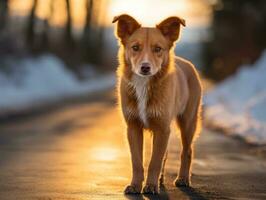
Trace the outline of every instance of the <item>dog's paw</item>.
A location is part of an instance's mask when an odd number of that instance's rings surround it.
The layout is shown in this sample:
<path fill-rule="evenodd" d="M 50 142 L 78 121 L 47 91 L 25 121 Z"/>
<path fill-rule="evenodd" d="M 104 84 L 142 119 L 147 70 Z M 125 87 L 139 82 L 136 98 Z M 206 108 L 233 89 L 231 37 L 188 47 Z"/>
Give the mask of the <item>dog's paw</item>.
<path fill-rule="evenodd" d="M 136 185 L 129 185 L 125 188 L 124 193 L 125 194 L 140 194 L 141 192 L 141 187 Z"/>
<path fill-rule="evenodd" d="M 143 194 L 158 194 L 158 186 L 153 184 L 146 184 L 144 188 L 143 189 Z"/>
<path fill-rule="evenodd" d="M 177 178 L 174 183 L 175 186 L 178 187 L 189 187 L 190 186 L 190 182 L 189 178 Z"/>

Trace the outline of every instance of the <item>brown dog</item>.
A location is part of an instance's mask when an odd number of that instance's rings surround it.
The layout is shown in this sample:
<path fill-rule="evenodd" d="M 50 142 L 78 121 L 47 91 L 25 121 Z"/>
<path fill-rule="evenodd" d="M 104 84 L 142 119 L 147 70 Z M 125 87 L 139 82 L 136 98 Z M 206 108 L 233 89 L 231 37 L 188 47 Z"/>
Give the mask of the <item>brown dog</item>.
<path fill-rule="evenodd" d="M 173 120 L 176 121 L 180 129 L 182 141 L 181 166 L 178 176 L 175 182 L 176 186 L 190 186 L 190 169 L 193 152 L 193 138 L 200 131 L 201 123 L 200 117 L 201 105 L 202 91 L 199 77 L 193 65 L 187 61 L 174 55 L 174 45 L 179 37 L 180 29 L 181 25 L 185 26 L 185 21 L 177 17 L 172 17 L 168 18 L 156 26 L 156 28 L 149 28 L 143 27 L 132 17 L 124 14 L 114 18 L 113 23 L 118 22 L 116 31 L 116 35 L 120 42 L 119 60 L 120 64 L 118 69 L 119 85 L 119 97 L 123 115 L 127 125 L 127 135 L 131 153 L 133 176 L 130 185 L 125 188 L 125 194 L 131 194 L 140 193 L 142 189 L 142 183 L 144 180 L 143 157 L 143 129 L 153 132 L 153 144 L 152 155 L 148 170 L 146 182 L 143 193 L 153 194 L 158 192 L 158 181 L 163 165 L 163 160 L 165 156 L 170 132 L 170 125 Z"/>

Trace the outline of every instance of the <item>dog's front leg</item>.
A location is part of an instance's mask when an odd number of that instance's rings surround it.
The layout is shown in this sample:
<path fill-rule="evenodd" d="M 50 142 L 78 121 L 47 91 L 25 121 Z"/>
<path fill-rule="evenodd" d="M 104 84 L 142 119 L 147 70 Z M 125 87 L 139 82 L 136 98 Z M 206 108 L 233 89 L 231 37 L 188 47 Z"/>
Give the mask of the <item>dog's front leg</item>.
<path fill-rule="evenodd" d="M 163 159 L 167 148 L 168 140 L 170 132 L 170 127 L 168 127 L 163 130 L 153 130 L 153 144 L 152 155 L 148 170 L 148 174 L 146 182 L 146 186 L 144 187 L 143 192 L 147 194 L 154 194 L 158 193 L 158 179 L 161 171 Z"/>
<path fill-rule="evenodd" d="M 129 144 L 131 154 L 132 170 L 132 180 L 130 185 L 126 187 L 125 192 L 127 194 L 137 194 L 141 192 L 142 187 L 142 183 L 144 179 L 143 158 L 143 130 L 139 123 L 135 123 L 129 122 L 127 125 L 127 136 Z"/>

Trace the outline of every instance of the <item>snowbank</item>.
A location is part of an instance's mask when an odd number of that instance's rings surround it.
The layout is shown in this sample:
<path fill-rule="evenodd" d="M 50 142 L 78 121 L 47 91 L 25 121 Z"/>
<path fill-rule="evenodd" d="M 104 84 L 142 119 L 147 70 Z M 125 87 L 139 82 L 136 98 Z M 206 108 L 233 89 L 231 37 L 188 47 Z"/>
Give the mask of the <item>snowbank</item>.
<path fill-rule="evenodd" d="M 220 84 L 213 90 L 207 93 L 208 94 L 204 97 L 204 101 L 206 108 L 205 117 L 208 125 L 226 130 L 227 133 L 242 137 L 251 143 L 262 144 L 266 144 L 266 52 L 265 50 L 260 59 L 252 66 L 243 66 L 235 76 L 229 78 Z"/>
<path fill-rule="evenodd" d="M 51 55 L 45 55 L 35 58 L 29 58 L 18 61 L 9 61 L 9 67 L 10 73 L 2 72 L 0 70 L 0 92 L 1 96 L 0 101 L 0 115 L 9 112 L 15 111 L 37 105 L 43 104 L 47 102 L 55 101 L 70 97 L 77 96 L 91 92 L 102 90 L 111 87 L 115 84 L 115 75 L 111 74 L 103 76 L 96 76 L 94 71 L 91 69 L 86 71 L 91 71 L 93 78 L 83 81 L 78 80 L 72 72 L 68 71 L 61 60 Z"/>

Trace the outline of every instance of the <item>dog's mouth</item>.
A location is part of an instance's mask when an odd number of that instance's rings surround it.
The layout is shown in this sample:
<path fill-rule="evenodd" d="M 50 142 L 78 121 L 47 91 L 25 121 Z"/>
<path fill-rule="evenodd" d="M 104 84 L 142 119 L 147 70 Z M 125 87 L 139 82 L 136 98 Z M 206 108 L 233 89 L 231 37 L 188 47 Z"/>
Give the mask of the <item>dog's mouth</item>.
<path fill-rule="evenodd" d="M 144 77 L 148 76 L 151 76 L 152 75 L 151 72 L 142 72 L 138 73 L 142 76 L 146 76 Z"/>
<path fill-rule="evenodd" d="M 134 73 L 138 75 L 138 76 L 145 77 L 150 77 L 154 75 L 155 74 L 153 74 L 150 72 L 141 72 L 139 71 Z"/>

